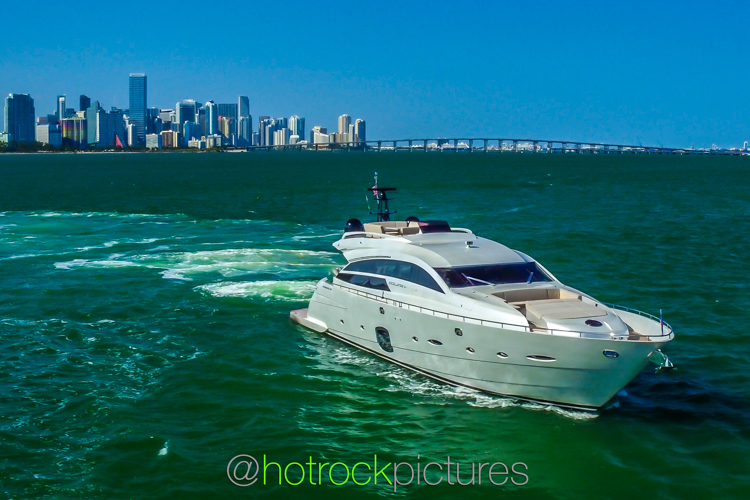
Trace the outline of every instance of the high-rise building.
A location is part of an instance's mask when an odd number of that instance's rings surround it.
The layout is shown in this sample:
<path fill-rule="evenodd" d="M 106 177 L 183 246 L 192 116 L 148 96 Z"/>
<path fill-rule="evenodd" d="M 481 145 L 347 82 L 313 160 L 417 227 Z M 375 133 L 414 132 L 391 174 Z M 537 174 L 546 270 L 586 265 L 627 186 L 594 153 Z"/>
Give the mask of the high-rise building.
<path fill-rule="evenodd" d="M 57 98 L 57 103 L 56 114 L 59 121 L 67 117 L 66 99 L 66 95 L 59 95 Z"/>
<path fill-rule="evenodd" d="M 348 132 L 344 141 L 342 142 L 352 143 L 356 140 L 354 138 L 355 136 L 355 128 L 354 124 L 350 124 Z"/>
<path fill-rule="evenodd" d="M 339 117 L 338 122 L 338 134 L 347 134 L 349 130 L 349 126 L 351 123 L 351 119 L 348 114 L 344 114 Z"/>
<path fill-rule="evenodd" d="M 267 130 L 273 122 L 269 116 L 259 116 L 259 124 L 258 131 L 259 139 L 258 146 L 265 146 L 270 145 L 267 143 L 268 135 Z"/>
<path fill-rule="evenodd" d="M 219 116 L 219 129 L 221 134 L 225 139 L 224 143 L 227 144 L 233 145 L 234 143 L 233 139 L 236 137 L 233 131 L 234 125 L 235 127 L 234 119 L 223 116 Z"/>
<path fill-rule="evenodd" d="M 159 118 L 159 114 L 160 112 L 159 108 L 153 107 L 147 108 L 146 123 L 146 130 L 147 134 L 160 133 L 162 130 L 156 131 L 155 128 L 155 120 Z"/>
<path fill-rule="evenodd" d="M 239 96 L 238 103 L 238 111 L 237 130 L 238 146 L 243 147 L 251 146 L 252 128 L 252 118 L 249 111 L 249 98 L 246 96 Z"/>
<path fill-rule="evenodd" d="M 62 138 L 62 145 L 78 149 L 85 149 L 87 145 L 87 120 L 82 116 L 75 116 L 61 120 L 60 123 Z"/>
<path fill-rule="evenodd" d="M 249 96 L 239 96 L 238 103 L 238 109 L 239 117 L 250 117 L 249 104 Z"/>
<path fill-rule="evenodd" d="M 180 135 L 177 131 L 171 130 L 169 131 L 161 131 L 162 141 L 162 148 L 166 149 L 177 148 L 179 145 Z"/>
<path fill-rule="evenodd" d="M 136 128 L 134 124 L 132 123 L 128 123 L 126 129 L 127 138 L 127 142 L 128 146 L 132 146 L 136 145 L 137 138 L 136 133 Z"/>
<path fill-rule="evenodd" d="M 197 102 L 191 99 L 186 99 L 181 102 L 176 103 L 175 110 L 175 122 L 180 128 L 176 130 L 180 131 L 185 122 L 196 122 Z"/>
<path fill-rule="evenodd" d="M 145 145 L 146 125 L 147 95 L 147 75 L 140 73 L 131 73 L 129 79 L 129 124 L 134 125 L 133 140 L 135 145 Z"/>
<path fill-rule="evenodd" d="M 162 149 L 162 138 L 161 134 L 152 133 L 146 135 L 146 149 Z"/>
<path fill-rule="evenodd" d="M 262 133 L 261 141 L 261 145 L 266 146 L 274 146 L 274 133 L 279 127 L 275 120 L 270 118 L 268 118 L 262 121 L 261 127 Z"/>
<path fill-rule="evenodd" d="M 238 104 L 230 103 L 232 104 L 223 103 L 217 104 L 218 114 L 226 118 L 231 118 L 236 120 L 238 116 Z"/>
<path fill-rule="evenodd" d="M 208 101 L 205 106 L 206 122 L 206 135 L 215 135 L 219 134 L 219 123 L 218 119 L 219 115 L 218 110 L 218 106 L 212 101 Z"/>
<path fill-rule="evenodd" d="M 251 127 L 252 119 L 251 115 L 246 117 L 240 117 L 238 121 L 237 130 L 238 128 L 237 142 L 238 147 L 246 147 L 251 145 L 252 135 L 252 129 Z"/>
<path fill-rule="evenodd" d="M 124 116 L 122 110 L 113 107 L 109 113 L 104 110 L 100 105 L 98 101 L 94 101 L 86 112 L 87 124 L 87 139 L 88 145 L 95 145 L 102 148 L 110 148 L 118 146 L 122 147 L 128 142 L 125 133 Z"/>
<path fill-rule="evenodd" d="M 227 139 L 226 143 L 233 145 L 236 144 L 238 116 L 238 104 L 233 103 L 229 104 L 222 103 L 217 105 L 218 107 L 218 114 L 228 120 L 229 126 L 230 127 L 228 135 L 221 132 Z"/>
<path fill-rule="evenodd" d="M 315 140 L 315 133 L 320 134 L 328 136 L 327 135 L 327 127 L 315 126 L 311 129 L 310 136 L 310 143 L 316 143 Z M 327 136 L 326 138 L 326 143 L 327 141 Z"/>
<path fill-rule="evenodd" d="M 62 144 L 61 130 L 57 123 L 50 124 L 46 123 L 37 125 L 37 134 L 36 141 L 44 144 L 48 144 L 58 149 Z"/>
<path fill-rule="evenodd" d="M 305 125 L 305 118 L 301 118 L 296 115 L 289 118 L 288 125 L 291 135 L 297 135 L 299 139 L 304 137 Z"/>
<path fill-rule="evenodd" d="M 366 142 L 366 124 L 365 120 L 361 119 L 357 119 L 355 122 L 355 127 L 354 134 L 355 136 L 354 141 L 359 144 L 365 142 Z"/>
<path fill-rule="evenodd" d="M 4 130 L 8 135 L 7 139 L 12 142 L 33 142 L 36 140 L 34 100 L 27 94 L 9 94 L 5 101 Z"/>
<path fill-rule="evenodd" d="M 204 107 L 200 107 L 198 111 L 197 122 L 200 125 L 201 129 L 201 136 L 203 136 L 207 135 L 206 132 L 206 108 Z"/>
<path fill-rule="evenodd" d="M 290 129 L 283 127 L 279 127 L 274 131 L 273 136 L 274 137 L 273 142 L 273 146 L 281 146 L 289 144 L 290 135 Z"/>
<path fill-rule="evenodd" d="M 313 128 L 312 135 L 312 144 L 327 144 L 331 141 L 329 135 L 323 132 L 322 133 L 314 129 Z"/>
<path fill-rule="evenodd" d="M 88 110 L 91 104 L 91 101 L 89 97 L 85 95 L 80 95 L 79 102 L 79 111 L 84 111 Z"/>
<path fill-rule="evenodd" d="M 748 141 L 745 141 L 744 144 L 743 148 L 746 152 L 748 149 Z"/>
<path fill-rule="evenodd" d="M 159 112 L 159 117 L 162 121 L 163 124 L 171 124 L 173 120 L 176 116 L 175 110 L 171 109 L 161 109 Z"/>
<path fill-rule="evenodd" d="M 201 138 L 200 124 L 192 121 L 188 121 L 183 124 L 182 133 L 182 145 L 187 146 L 189 141 Z"/>

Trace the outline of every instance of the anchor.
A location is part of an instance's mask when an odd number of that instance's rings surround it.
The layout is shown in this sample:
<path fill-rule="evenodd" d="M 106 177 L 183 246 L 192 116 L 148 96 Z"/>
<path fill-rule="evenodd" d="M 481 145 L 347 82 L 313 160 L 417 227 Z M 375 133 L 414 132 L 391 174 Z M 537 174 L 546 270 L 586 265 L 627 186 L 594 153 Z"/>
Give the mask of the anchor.
<path fill-rule="evenodd" d="M 669 359 L 667 355 L 663 353 L 660 349 L 656 349 L 647 356 L 648 360 L 657 365 L 657 368 L 655 369 L 655 373 L 668 372 L 675 368 L 673 364 Z"/>

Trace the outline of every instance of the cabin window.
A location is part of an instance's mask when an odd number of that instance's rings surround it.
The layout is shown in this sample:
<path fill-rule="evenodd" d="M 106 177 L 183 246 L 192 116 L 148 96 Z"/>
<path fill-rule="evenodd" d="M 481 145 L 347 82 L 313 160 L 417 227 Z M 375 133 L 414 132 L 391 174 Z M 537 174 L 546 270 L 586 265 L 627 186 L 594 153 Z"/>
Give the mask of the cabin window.
<path fill-rule="evenodd" d="M 544 272 L 535 262 L 526 262 L 522 263 L 504 264 L 447 268 L 434 268 L 450 288 L 457 288 L 486 285 L 516 283 L 526 283 L 552 281 L 551 277 Z"/>
<path fill-rule="evenodd" d="M 529 355 L 525 357 L 529 360 L 543 362 L 552 362 L 556 361 L 556 358 L 548 356 L 542 355 Z"/>
<path fill-rule="evenodd" d="M 350 263 L 345 269 L 345 271 L 368 273 L 391 277 L 408 281 L 441 293 L 444 293 L 437 282 L 426 270 L 415 264 L 396 260 L 386 259 L 368 259 Z"/>
<path fill-rule="evenodd" d="M 393 352 L 393 348 L 391 342 L 388 330 L 382 327 L 378 327 L 375 329 L 376 333 L 376 339 L 379 345 L 384 351 L 389 352 Z"/>
<path fill-rule="evenodd" d="M 390 291 L 385 280 L 382 278 L 352 274 L 341 272 L 335 277 L 341 280 L 355 285 L 378 290 Z"/>

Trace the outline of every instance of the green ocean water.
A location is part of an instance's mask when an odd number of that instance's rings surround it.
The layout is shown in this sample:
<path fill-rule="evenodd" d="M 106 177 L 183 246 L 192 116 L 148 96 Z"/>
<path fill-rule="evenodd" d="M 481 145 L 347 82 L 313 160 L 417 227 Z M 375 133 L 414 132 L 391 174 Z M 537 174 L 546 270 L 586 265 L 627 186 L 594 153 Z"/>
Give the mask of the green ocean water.
<path fill-rule="evenodd" d="M 376 153 L 0 155 L 0 498 L 370 498 L 610 498 L 717 499 L 746 498 L 750 491 L 750 340 L 749 333 L 750 157 L 412 153 Z M 439 218 L 532 255 L 566 283 L 603 300 L 663 315 L 677 333 L 665 350 L 678 369 L 658 376 L 649 367 L 624 390 L 616 407 L 596 415 L 535 405 L 444 386 L 288 322 L 289 310 L 305 307 L 317 280 L 345 261 L 332 247 L 348 217 L 368 218 L 365 192 L 377 170 L 383 185 L 398 186 L 392 205 L 402 217 Z M 265 484 L 236 487 L 226 474 L 229 461 L 240 453 L 279 463 L 373 463 L 409 462 L 415 469 L 431 462 L 459 462 L 461 482 L 469 481 L 471 463 L 525 463 L 527 484 L 489 485 L 485 469 L 482 485 L 413 484 L 395 489 L 380 476 L 378 484 L 334 486 L 323 472 L 323 484 L 279 485 L 275 467 Z M 292 466 L 288 477 L 297 482 L 301 469 Z M 343 481 L 341 465 L 333 479 Z"/>

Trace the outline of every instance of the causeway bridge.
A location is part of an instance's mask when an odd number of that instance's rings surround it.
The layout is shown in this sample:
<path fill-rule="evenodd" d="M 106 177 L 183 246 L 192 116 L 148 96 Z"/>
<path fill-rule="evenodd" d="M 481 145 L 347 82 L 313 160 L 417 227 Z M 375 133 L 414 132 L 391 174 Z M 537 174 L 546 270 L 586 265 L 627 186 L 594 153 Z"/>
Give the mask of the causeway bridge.
<path fill-rule="evenodd" d="M 478 152 L 525 153 L 598 154 L 665 154 L 688 155 L 741 155 L 749 152 L 741 150 L 676 148 L 658 146 L 628 145 L 589 142 L 529 139 L 483 138 L 427 138 L 425 139 L 405 139 L 312 144 L 306 142 L 290 145 L 252 146 L 245 148 L 233 149 L 243 151 L 341 151 L 382 152 L 437 152 L 474 153 Z"/>

